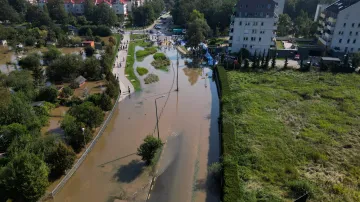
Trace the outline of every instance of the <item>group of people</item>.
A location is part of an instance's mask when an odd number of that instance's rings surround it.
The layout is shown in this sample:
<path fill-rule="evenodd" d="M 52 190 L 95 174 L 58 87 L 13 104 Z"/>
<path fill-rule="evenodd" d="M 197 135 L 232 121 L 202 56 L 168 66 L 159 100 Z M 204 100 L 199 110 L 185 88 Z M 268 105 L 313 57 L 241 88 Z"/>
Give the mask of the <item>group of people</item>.
<path fill-rule="evenodd" d="M 118 47 L 118 51 L 123 50 L 124 50 L 126 55 L 127 55 L 127 50 L 129 42 L 128 40 L 126 41 L 122 41 L 119 48 Z M 114 68 L 115 67 L 121 68 L 122 66 L 122 62 L 125 62 L 125 57 L 127 56 L 124 56 L 120 62 L 114 64 Z M 117 73 L 116 72 L 115 77 L 118 81 L 119 79 L 119 74 Z M 131 91 L 129 85 L 128 88 L 128 93 L 130 94 Z M 119 55 L 116 55 L 117 60 L 119 57 Z M 122 94 L 121 88 L 119 90 L 121 95 L 121 92 Z"/>

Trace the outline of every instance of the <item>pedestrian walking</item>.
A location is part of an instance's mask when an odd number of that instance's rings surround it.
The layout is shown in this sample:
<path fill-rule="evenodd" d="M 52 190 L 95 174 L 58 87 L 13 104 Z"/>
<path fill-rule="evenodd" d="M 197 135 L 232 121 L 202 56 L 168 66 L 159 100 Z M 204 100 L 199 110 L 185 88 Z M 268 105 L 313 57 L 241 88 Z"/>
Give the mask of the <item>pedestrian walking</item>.
<path fill-rule="evenodd" d="M 128 91 L 130 95 L 130 87 L 128 85 Z"/>

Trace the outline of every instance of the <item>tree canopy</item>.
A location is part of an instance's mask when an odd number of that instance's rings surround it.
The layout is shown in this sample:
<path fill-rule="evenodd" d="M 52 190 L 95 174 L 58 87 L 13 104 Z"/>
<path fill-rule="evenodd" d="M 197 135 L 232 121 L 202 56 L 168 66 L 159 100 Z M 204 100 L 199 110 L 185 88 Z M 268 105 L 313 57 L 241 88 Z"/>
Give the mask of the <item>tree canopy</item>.
<path fill-rule="evenodd" d="M 186 32 L 186 36 L 187 42 L 188 40 L 187 46 L 194 47 L 198 47 L 199 43 L 205 41 L 206 37 L 210 34 L 210 28 L 207 23 L 205 19 L 203 14 L 196 10 L 195 11 L 194 9 L 189 18 L 188 27 L 187 34 Z"/>

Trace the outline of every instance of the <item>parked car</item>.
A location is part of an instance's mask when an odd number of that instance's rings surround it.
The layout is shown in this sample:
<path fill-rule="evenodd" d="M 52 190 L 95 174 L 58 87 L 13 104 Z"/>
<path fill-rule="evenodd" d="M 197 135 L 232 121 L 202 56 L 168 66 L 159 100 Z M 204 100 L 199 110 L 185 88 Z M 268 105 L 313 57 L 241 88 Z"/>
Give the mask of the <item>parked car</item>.
<path fill-rule="evenodd" d="M 155 29 L 160 29 L 163 28 L 159 25 L 155 25 Z"/>
<path fill-rule="evenodd" d="M 150 33 L 153 34 L 155 33 L 155 30 L 150 30 Z"/>
<path fill-rule="evenodd" d="M 294 60 L 300 60 L 300 54 L 296 54 L 294 58 Z"/>

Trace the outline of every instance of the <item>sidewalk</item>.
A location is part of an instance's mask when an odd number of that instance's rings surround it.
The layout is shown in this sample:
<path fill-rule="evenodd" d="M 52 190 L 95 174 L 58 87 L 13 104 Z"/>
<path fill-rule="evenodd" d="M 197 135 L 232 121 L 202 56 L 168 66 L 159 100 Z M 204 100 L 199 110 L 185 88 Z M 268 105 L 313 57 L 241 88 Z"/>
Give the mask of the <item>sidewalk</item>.
<path fill-rule="evenodd" d="M 121 45 L 127 41 L 131 42 L 130 41 L 130 35 L 128 34 L 124 34 L 123 37 L 123 39 L 120 44 L 119 49 L 120 47 L 120 51 L 116 50 L 117 52 L 117 58 L 116 58 L 114 63 L 113 74 L 117 77 L 119 78 L 119 83 L 121 91 L 120 101 L 124 99 L 129 95 L 128 88 L 129 86 L 130 88 L 130 92 L 132 93 L 134 92 L 134 88 L 132 84 L 125 75 L 125 69 L 127 57 L 127 48 L 123 50 L 121 50 Z M 121 68 L 120 66 L 121 63 Z"/>

